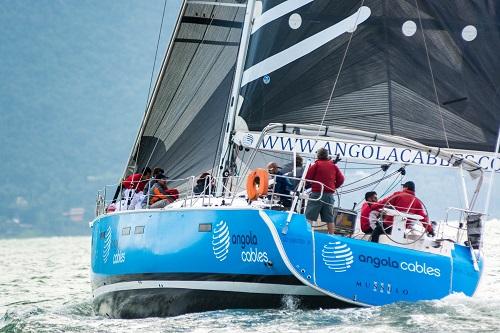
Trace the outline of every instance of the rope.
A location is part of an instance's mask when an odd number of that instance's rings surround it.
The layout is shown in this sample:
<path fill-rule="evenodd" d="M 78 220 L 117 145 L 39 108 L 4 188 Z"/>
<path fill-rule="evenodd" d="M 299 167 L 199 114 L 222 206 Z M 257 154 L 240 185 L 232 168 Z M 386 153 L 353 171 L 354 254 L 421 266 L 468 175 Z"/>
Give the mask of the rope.
<path fill-rule="evenodd" d="M 165 15 L 165 11 L 167 2 L 167 0 L 164 0 L 164 3 L 162 15 L 161 22 L 158 34 L 155 53 L 154 60 L 151 73 L 147 99 L 146 101 L 145 114 L 147 113 L 149 101 L 151 97 L 151 93 L 152 85 L 155 69 L 157 58 L 159 48 L 159 44 L 161 39 L 162 29 Z M 135 163 L 137 166 L 140 147 L 140 138 L 139 141 L 135 158 Z"/>
<path fill-rule="evenodd" d="M 441 120 L 442 125 L 444 134 L 444 136 L 447 148 L 449 148 L 449 144 L 445 126 L 443 114 L 440 105 L 440 103 L 438 95 L 433 71 L 430 59 L 429 52 L 426 40 L 425 33 L 422 22 L 418 2 L 418 0 L 415 0 L 418 16 L 420 28 L 422 32 L 422 35 L 426 53 L 427 60 L 429 68 L 433 86 L 434 91 L 436 99 L 437 107 Z"/>
<path fill-rule="evenodd" d="M 379 170 L 374 173 L 359 179 L 350 183 L 346 184 L 345 184 L 341 187 L 345 187 L 350 186 L 359 182 L 361 182 L 361 181 L 376 175 L 377 174 L 383 171 L 381 169 Z"/>
<path fill-rule="evenodd" d="M 205 40 L 207 35 L 207 33 L 212 24 L 214 20 L 215 16 L 214 17 L 215 5 L 210 14 L 210 22 L 207 26 L 203 34 L 203 36 L 199 44 L 197 45 L 196 50 L 193 54 L 193 56 L 189 61 L 188 67 L 190 66 L 195 57 L 193 57 L 197 54 L 198 50 Z M 160 138 L 157 138 L 156 142 L 147 161 L 146 166 L 150 165 L 151 159 L 158 144 Z M 155 131 L 154 130 L 153 137 L 157 133 L 167 114 L 166 111 L 162 116 Z M 212 63 L 209 71 L 211 70 L 219 58 L 219 55 L 223 52 L 224 48 L 221 48 L 218 54 L 214 59 L 213 63 Z M 194 99 L 194 97 L 202 85 L 200 84 L 196 89 L 188 104 Z M 231 35 L 231 30 L 230 28 L 226 36 L 226 42 Z M 167 111 L 174 99 L 173 97 L 166 108 Z M 183 76 L 180 82 L 182 82 L 186 76 L 187 70 L 183 75 Z M 180 83 L 174 92 L 174 96 L 175 96 L 180 86 Z M 174 128 L 173 126 L 167 135 L 167 138 Z M 237 11 L 236 10 L 233 20 L 237 17 Z M 180 116 L 186 111 L 187 110 L 183 110 Z"/>
<path fill-rule="evenodd" d="M 192 58 L 189 61 L 187 68 L 190 67 L 191 64 L 194 59 L 194 56 L 198 50 L 205 40 L 207 32 L 213 21 L 214 17 L 212 14 L 215 9 L 215 5 L 210 15 L 211 19 L 209 24 L 205 30 L 203 34 L 203 36 L 200 42 L 197 46 Z M 146 163 L 146 167 L 150 163 L 151 159 L 158 144 L 159 140 L 159 138 L 158 137 L 148 159 Z M 167 114 L 167 112 L 164 112 L 159 122 L 157 127 L 153 133 L 153 136 L 155 136 Z M 181 82 L 183 81 L 187 73 L 187 71 L 185 71 L 180 81 Z M 165 110 L 168 110 L 174 98 L 172 98 L 169 103 Z M 173 95 L 174 96 L 176 95 L 178 90 L 180 86 L 180 83 L 176 88 L 176 89 Z"/>
<path fill-rule="evenodd" d="M 325 119 L 328 112 L 328 109 L 330 105 L 333 98 L 333 95 L 337 85 L 338 81 L 339 78 L 344 65 L 351 42 L 356 30 L 357 24 L 361 11 L 358 10 L 358 16 L 357 14 L 355 25 L 352 27 L 355 29 L 351 34 L 348 41 L 345 52 L 344 52 L 342 60 L 336 77 L 324 112 L 320 125 L 320 127 L 324 124 Z M 316 137 L 319 137 L 321 129 L 319 128 Z M 360 8 L 363 7 L 365 0 L 362 0 L 362 4 L 361 2 Z"/>
<path fill-rule="evenodd" d="M 388 187 L 385 192 L 380 196 L 383 197 L 389 193 L 389 192 L 393 191 L 396 186 L 400 183 L 404 176 L 401 175 L 395 179 Z"/>
<path fill-rule="evenodd" d="M 343 194 L 352 193 L 362 189 L 365 188 L 370 187 L 370 186 L 380 182 L 383 180 L 388 179 L 392 177 L 396 174 L 399 173 L 399 170 L 396 171 L 388 175 L 383 177 L 378 180 L 368 183 L 358 187 L 346 190 L 338 191 L 340 196 L 340 194 Z"/>

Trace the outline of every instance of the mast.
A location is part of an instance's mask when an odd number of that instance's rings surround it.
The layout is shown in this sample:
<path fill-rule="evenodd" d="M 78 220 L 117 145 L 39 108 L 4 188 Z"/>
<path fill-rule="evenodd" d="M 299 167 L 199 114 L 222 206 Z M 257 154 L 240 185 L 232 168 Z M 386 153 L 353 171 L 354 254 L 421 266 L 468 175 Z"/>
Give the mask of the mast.
<path fill-rule="evenodd" d="M 248 0 L 242 34 L 240 46 L 237 59 L 235 75 L 231 95 L 230 104 L 227 116 L 227 120 L 224 126 L 224 137 L 222 143 L 221 156 L 217 172 L 217 185 L 216 194 L 219 195 L 222 193 L 223 182 L 222 178 L 227 164 L 232 158 L 232 152 L 230 148 L 230 143 L 236 117 L 238 110 L 240 88 L 243 74 L 245 61 L 251 32 L 252 20 L 256 0 Z"/>

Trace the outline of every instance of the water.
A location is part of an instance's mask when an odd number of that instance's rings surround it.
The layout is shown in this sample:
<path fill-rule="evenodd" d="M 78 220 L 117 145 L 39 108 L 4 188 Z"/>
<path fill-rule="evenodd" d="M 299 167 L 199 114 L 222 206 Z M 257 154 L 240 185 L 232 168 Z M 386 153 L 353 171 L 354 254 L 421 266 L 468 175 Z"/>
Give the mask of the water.
<path fill-rule="evenodd" d="M 485 252 L 488 258 L 483 280 L 475 297 L 469 298 L 462 295 L 453 295 L 443 300 L 360 309 L 328 310 L 305 311 L 296 309 L 292 300 L 284 300 L 284 308 L 275 310 L 230 310 L 186 315 L 170 318 L 152 318 L 136 320 L 125 320 L 109 319 L 95 315 L 92 310 L 90 293 L 89 262 L 90 238 L 84 237 L 46 238 L 14 240 L 0 240 L 0 332 L 221 332 L 371 332 L 498 332 L 500 327 L 500 232 L 497 221 L 488 222 L 485 244 Z"/>

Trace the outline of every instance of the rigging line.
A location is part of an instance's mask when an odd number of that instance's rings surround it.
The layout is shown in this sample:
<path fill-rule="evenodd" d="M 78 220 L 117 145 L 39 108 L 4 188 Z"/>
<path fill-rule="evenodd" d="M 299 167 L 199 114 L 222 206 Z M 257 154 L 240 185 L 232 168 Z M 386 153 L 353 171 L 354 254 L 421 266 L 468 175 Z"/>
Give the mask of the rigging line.
<path fill-rule="evenodd" d="M 376 184 L 376 183 L 389 178 L 393 176 L 388 176 L 386 177 L 385 177 L 380 180 L 375 181 L 365 184 L 361 185 L 358 187 L 342 191 L 338 194 L 343 194 L 354 193 L 363 189 L 368 188 L 372 185 Z"/>
<path fill-rule="evenodd" d="M 216 151 L 214 155 L 212 166 L 212 174 L 217 164 L 217 168 L 219 167 L 217 162 L 219 153 L 220 150 L 220 155 L 224 155 L 225 157 L 225 153 L 221 150 L 221 146 L 223 139 L 224 133 L 224 129 L 227 122 L 228 113 L 227 110 L 229 106 L 231 98 L 231 95 L 226 106 L 225 115 L 222 123 L 221 124 L 219 132 L 219 139 L 217 143 L 217 146 Z M 232 82 L 231 86 L 234 83 Z"/>
<path fill-rule="evenodd" d="M 159 48 L 160 38 L 161 40 L 162 29 L 164 21 L 166 5 L 167 4 L 167 0 L 165 0 L 164 3 L 163 9 L 161 22 L 158 35 L 156 47 L 155 54 L 152 71 L 151 73 L 149 86 L 148 93 L 148 100 L 149 100 L 151 92 L 152 85 L 155 67 Z"/>
<path fill-rule="evenodd" d="M 209 27 L 211 26 L 213 19 L 214 19 L 212 15 L 214 10 L 215 10 L 215 6 L 213 10 L 212 8 L 210 24 L 207 26 L 203 34 L 203 36 L 200 42 L 197 46 L 192 58 L 189 61 L 187 68 L 189 68 L 189 67 L 193 61 L 199 48 L 203 43 Z M 155 136 L 167 114 L 167 111 L 172 103 L 177 93 L 180 86 L 180 84 L 176 87 L 176 89 L 169 103 L 165 109 L 165 111 L 162 116 L 155 131 L 153 133 L 153 137 Z M 148 159 L 146 165 L 149 165 L 150 162 L 159 141 L 159 137 L 157 137 L 157 139 Z M 180 82 L 181 84 L 186 75 L 187 71 L 187 69 L 183 74 Z"/>
<path fill-rule="evenodd" d="M 289 161 L 289 160 L 288 156 L 282 155 L 278 155 L 268 152 L 264 151 L 259 148 L 257 149 L 256 149 L 259 154 L 266 156 L 272 157 L 275 159 L 279 160 L 279 162 L 282 162 Z"/>
<path fill-rule="evenodd" d="M 367 188 L 383 180 L 388 179 L 395 175 L 398 171 L 397 171 L 383 177 L 378 180 L 368 183 L 364 184 L 354 188 L 340 191 L 340 194 L 352 193 L 360 190 L 364 188 Z"/>
<path fill-rule="evenodd" d="M 163 23 L 164 22 L 165 12 L 167 1 L 168 0 L 164 0 L 164 3 L 162 15 L 160 27 L 159 29 L 157 41 L 155 53 L 150 79 L 147 98 L 146 103 L 145 114 L 147 113 L 149 101 L 151 97 L 151 91 L 154 74 L 157 58 L 159 48 L 159 44 L 161 39 Z M 139 153 L 140 149 L 141 138 L 139 138 L 139 141 L 135 158 L 135 163 L 137 167 Z"/>
<path fill-rule="evenodd" d="M 237 176 L 242 176 L 242 175 L 240 175 L 240 170 L 243 170 L 244 164 L 244 159 L 246 154 L 246 150 L 243 150 L 243 153 L 240 159 L 241 162 L 239 167 L 236 167 L 236 170 L 235 175 Z M 239 153 L 235 153 L 237 154 L 235 158 L 235 159 L 238 158 Z"/>
<path fill-rule="evenodd" d="M 229 118 L 229 111 L 232 106 L 233 99 L 232 92 L 232 87 L 228 97 L 225 114 L 220 130 L 220 135 L 219 140 L 217 144 L 217 149 L 214 158 L 212 170 L 216 167 L 221 167 L 222 170 L 225 166 L 223 165 L 219 166 L 218 157 L 217 159 L 219 150 L 224 144 L 225 129 L 226 127 L 227 121 Z M 233 86 L 236 80 L 236 76 L 237 72 L 238 64 L 237 64 L 240 51 L 241 51 L 241 40 L 243 37 L 243 26 L 239 35 L 239 40 L 238 47 L 236 55 L 236 60 L 234 66 L 234 72 L 233 79 L 231 82 L 231 87 Z M 228 142 L 226 152 L 220 152 L 220 155 L 224 154 L 223 161 L 229 162 L 229 170 L 231 166 L 231 161 L 226 161 L 226 156 L 231 156 L 231 149 L 234 145 Z M 241 7 L 245 9 L 243 22 L 247 21 L 246 20 L 246 11 L 249 5 L 247 1 L 247 3 Z M 235 20 L 239 12 L 237 10 L 235 16 L 233 20 Z"/>
<path fill-rule="evenodd" d="M 221 123 L 219 139 L 217 143 L 217 147 L 214 156 L 212 167 L 212 172 L 217 167 L 219 167 L 218 162 L 219 158 L 218 157 L 218 152 L 222 147 L 224 139 L 224 135 L 225 129 L 229 114 L 228 110 L 231 108 L 232 93 L 230 92 L 225 111 L 225 115 L 222 123 Z M 220 151 L 220 155 L 224 155 L 223 160 L 225 160 L 226 155 L 230 154 L 230 150 L 233 145 L 228 144 L 225 152 Z M 234 74 L 233 79 L 231 82 L 231 87 L 232 87 L 236 78 L 236 63 L 234 66 L 234 70 L 235 76 Z M 238 46 L 237 55 L 239 54 L 241 44 Z M 233 20 L 235 20 L 238 14 L 237 10 L 235 16 Z M 243 29 L 240 35 L 240 41 L 243 34 Z M 228 164 L 231 164 L 230 160 Z"/>
<path fill-rule="evenodd" d="M 214 67 L 217 63 L 221 54 L 226 48 L 224 47 L 222 48 L 221 48 L 211 65 L 203 79 L 203 80 L 198 86 L 190 99 L 187 104 L 189 106 L 200 89 L 206 78 L 211 72 Z M 199 45 L 202 45 L 204 41 L 206 36 L 206 32 L 208 31 L 208 27 L 210 27 L 214 19 L 214 16 L 213 11 L 215 11 L 215 6 L 212 12 L 211 16 L 211 20 L 204 35 L 202 40 Z M 230 28 L 226 36 L 226 41 L 228 41 L 231 36 L 231 33 L 233 28 Z M 176 122 L 177 121 L 183 116 L 188 107 L 186 107 L 177 118 Z M 238 10 L 236 10 L 233 19 L 233 21 L 235 21 L 238 14 Z M 175 127 L 172 127 L 166 137 L 167 137 L 171 134 Z M 173 97 L 170 103 L 170 105 L 173 100 Z M 181 81 L 184 80 L 184 75 L 183 78 Z M 214 157 L 214 163 L 216 159 Z M 192 61 L 194 58 L 193 56 Z M 152 156 L 151 154 L 150 159 Z"/>
<path fill-rule="evenodd" d="M 329 97 L 328 102 L 325 109 L 320 125 L 320 127 L 323 126 L 328 110 L 329 107 L 333 98 L 333 95 L 337 85 L 341 72 L 343 68 L 352 39 L 357 29 L 356 29 L 359 18 L 361 11 L 362 10 L 358 10 L 358 14 L 357 15 L 355 24 L 353 26 L 354 30 L 350 34 L 348 42 L 340 65 L 339 70 L 335 79 L 332 90 Z M 318 128 L 318 131 L 316 137 L 319 137 L 320 131 L 321 133 L 321 128 Z M 360 7 L 360 8 L 363 7 L 365 0 L 362 0 Z"/>
<path fill-rule="evenodd" d="M 399 173 L 399 170 L 395 170 L 395 171 L 391 173 L 388 175 L 386 175 L 386 173 L 380 178 L 369 183 L 369 184 L 373 184 L 379 182 L 384 179 L 389 178 Z M 383 171 L 381 170 L 379 170 L 379 171 L 355 181 L 352 182 L 343 186 L 343 187 L 352 185 L 368 178 L 376 175 L 378 173 Z M 364 184 L 363 186 L 365 186 Z"/>
<path fill-rule="evenodd" d="M 380 186 L 380 184 L 382 181 L 387 175 L 387 173 L 388 169 L 387 168 L 384 172 L 384 173 L 381 179 L 379 179 L 379 181 L 375 183 L 373 187 L 369 190 L 371 191 L 374 191 L 379 184 Z M 365 202 L 367 201 L 363 198 L 358 202 L 361 203 Z M 359 207 L 358 211 L 360 209 Z M 358 205 L 357 203 L 356 206 Z"/>
<path fill-rule="evenodd" d="M 380 196 L 381 198 L 388 194 L 390 192 L 395 188 L 402 177 L 402 175 L 401 175 L 395 179 L 387 188 L 384 193 Z"/>
<path fill-rule="evenodd" d="M 434 75 L 431 63 L 430 58 L 429 52 L 423 27 L 420 11 L 418 3 L 418 0 L 415 0 L 418 16 L 420 28 L 422 32 L 422 35 L 425 49 L 426 53 L 427 62 L 429 67 L 431 77 L 435 96 L 436 98 L 437 108 L 440 116 L 443 129 L 444 133 L 444 136 L 447 148 L 449 148 L 449 144 L 445 126 L 443 114 L 441 109 Z"/>
<path fill-rule="evenodd" d="M 201 45 L 203 45 L 204 41 L 205 41 L 208 30 L 212 25 L 215 16 L 214 13 L 216 7 L 215 5 L 210 14 L 211 19 L 204 32 L 201 40 L 199 44 L 197 45 L 196 50 L 193 54 L 193 57 L 189 61 L 187 68 L 189 67 L 195 58 Z M 159 136 L 157 139 L 146 164 L 146 166 L 149 164 L 159 141 Z M 167 114 L 167 112 L 165 112 L 160 120 L 156 129 L 153 136 L 157 133 Z M 179 89 L 180 85 L 179 83 L 166 109 L 167 111 L 174 99 Z M 208 74 L 214 65 L 217 61 L 220 54 L 225 48 L 223 47 L 215 59 L 207 73 Z M 183 74 L 180 82 L 183 82 L 185 78 L 188 71 L 186 70 Z M 230 29 L 225 39 L 229 38 L 232 29 Z M 174 127 L 173 126 L 166 137 L 168 137 L 171 133 Z M 188 106 L 194 98 L 194 94 L 188 103 Z M 195 94 L 200 89 L 201 83 L 196 90 Z M 187 108 L 179 115 L 182 116 Z M 235 16 L 235 18 L 237 14 L 237 10 Z"/>
<path fill-rule="evenodd" d="M 342 187 L 350 186 L 357 183 L 374 176 L 382 171 L 382 169 L 379 170 L 362 178 L 356 180 L 350 183 L 342 185 L 344 186 Z"/>
<path fill-rule="evenodd" d="M 374 191 L 381 182 L 383 180 L 381 180 L 375 184 L 371 189 L 371 191 Z M 386 176 L 387 174 L 388 169 L 387 168 L 384 172 L 383 176 L 382 177 L 382 178 Z"/>
<path fill-rule="evenodd" d="M 386 161 L 386 163 L 376 162 L 371 163 L 365 162 L 361 162 L 350 160 L 349 163 L 352 164 L 367 165 L 374 166 L 376 166 L 372 168 L 380 168 L 381 165 L 387 164 L 392 165 L 392 163 Z M 347 157 L 346 160 L 348 160 Z"/>

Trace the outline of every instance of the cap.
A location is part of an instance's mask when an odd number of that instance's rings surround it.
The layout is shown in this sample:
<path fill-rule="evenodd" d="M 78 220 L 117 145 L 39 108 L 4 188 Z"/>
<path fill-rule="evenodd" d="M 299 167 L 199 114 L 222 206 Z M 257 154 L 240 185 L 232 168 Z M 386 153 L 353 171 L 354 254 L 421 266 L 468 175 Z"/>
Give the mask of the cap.
<path fill-rule="evenodd" d="M 163 174 L 160 174 L 156 176 L 156 179 L 161 180 L 161 179 L 165 179 L 165 181 L 168 177 Z"/>
<path fill-rule="evenodd" d="M 415 191 L 415 183 L 412 181 L 407 181 L 407 182 L 402 184 L 402 186 L 407 188 L 412 191 Z"/>

